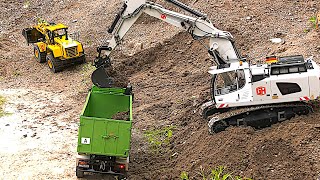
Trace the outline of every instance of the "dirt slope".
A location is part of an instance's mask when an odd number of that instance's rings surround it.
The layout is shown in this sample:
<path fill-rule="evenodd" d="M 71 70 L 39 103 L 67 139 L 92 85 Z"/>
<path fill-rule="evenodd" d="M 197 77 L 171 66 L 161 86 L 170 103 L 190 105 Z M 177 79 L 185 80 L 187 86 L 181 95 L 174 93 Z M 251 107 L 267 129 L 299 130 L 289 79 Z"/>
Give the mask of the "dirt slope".
<path fill-rule="evenodd" d="M 191 37 L 185 33 L 181 33 L 175 28 L 144 15 L 128 34 L 121 51 L 117 50 L 113 55 L 114 64 L 117 71 L 127 77 L 133 85 L 135 94 L 134 113 L 134 124 L 131 157 L 130 179 L 177 179 L 181 171 L 187 171 L 196 179 L 200 178 L 197 174 L 201 165 L 207 170 L 211 167 L 223 165 L 232 173 L 257 179 L 317 179 L 320 174 L 320 137 L 319 108 L 314 114 L 297 118 L 256 132 L 250 128 L 231 128 L 224 132 L 212 136 L 208 134 L 206 122 L 197 114 L 197 108 L 204 100 L 209 98 L 209 84 L 210 78 L 206 71 L 211 64 L 205 50 L 200 43 L 191 41 Z M 87 60 L 91 61 L 95 54 L 95 47 L 109 37 L 106 30 L 121 2 L 116 0 L 106 1 L 72 1 L 38 1 L 0 1 L 0 62 L 1 90 L 10 89 L 26 89 L 37 92 L 39 90 L 46 91 L 51 97 L 59 93 L 65 107 L 72 107 L 72 110 L 62 113 L 69 118 L 58 117 L 60 112 L 49 114 L 55 108 L 46 108 L 40 115 L 48 114 L 60 122 L 68 122 L 74 127 L 83 104 L 87 90 L 91 85 L 89 77 L 93 69 L 86 65 L 70 68 L 58 74 L 51 74 L 45 64 L 37 64 L 32 56 L 32 47 L 26 46 L 20 33 L 22 28 L 32 25 L 39 16 L 51 21 L 62 22 L 70 26 L 71 31 L 79 31 L 88 56 Z M 295 54 L 312 55 L 316 61 L 320 62 L 320 46 L 319 35 L 311 26 L 308 20 L 320 7 L 318 1 L 283 1 L 277 0 L 253 1 L 185 0 L 184 2 L 206 13 L 218 28 L 229 31 L 234 35 L 238 48 L 251 59 L 262 60 L 266 55 L 275 54 L 280 55 Z M 44 158 L 49 165 L 52 159 L 64 162 L 64 170 L 56 169 L 59 173 L 56 178 L 75 178 L 73 171 L 75 148 L 76 142 L 57 141 L 55 146 L 68 147 L 69 156 L 65 150 L 58 150 L 50 154 L 43 153 L 41 148 L 30 150 Z M 169 125 L 176 126 L 168 151 L 154 154 L 149 151 L 148 144 L 143 138 L 143 129 L 161 128 Z M 10 158 L 31 162 L 24 165 L 11 164 L 20 174 L 41 179 L 55 178 L 49 174 L 38 173 L 39 167 L 30 164 L 38 164 L 38 159 L 17 150 L 11 157 L 4 156 L 3 162 Z M 278 45 L 273 44 L 268 40 L 275 37 L 283 38 L 286 43 Z M 133 48 L 136 43 L 143 43 L 144 49 L 138 52 Z M 0 123 L 0 132 L 7 132 L 5 123 Z M 18 177 L 8 171 L 6 180 Z M 67 133 L 72 130 L 59 128 L 59 134 Z M 76 133 L 71 133 L 69 141 L 76 140 Z M 41 121 L 51 122 L 44 117 Z M 166 6 L 164 1 L 156 1 Z M 167 6 L 175 11 L 175 7 Z M 25 94 L 30 98 L 38 98 Z M 0 153 L 6 153 L 1 148 Z M 97 175 L 98 179 L 104 178 Z M 129 56 L 136 52 L 135 56 Z"/>

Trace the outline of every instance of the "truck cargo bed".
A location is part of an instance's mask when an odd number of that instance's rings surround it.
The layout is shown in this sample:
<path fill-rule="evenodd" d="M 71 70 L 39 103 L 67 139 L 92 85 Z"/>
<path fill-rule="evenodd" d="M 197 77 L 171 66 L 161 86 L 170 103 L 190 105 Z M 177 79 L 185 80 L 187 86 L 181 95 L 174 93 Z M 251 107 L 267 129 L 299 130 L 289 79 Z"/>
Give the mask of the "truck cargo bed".
<path fill-rule="evenodd" d="M 83 110 L 80 117 L 80 122 L 77 151 L 81 154 L 90 154 L 112 156 L 123 157 L 127 157 L 129 154 L 131 134 L 132 118 L 132 95 L 129 94 L 125 95 L 125 88 L 99 88 L 94 86 L 88 96 Z"/>

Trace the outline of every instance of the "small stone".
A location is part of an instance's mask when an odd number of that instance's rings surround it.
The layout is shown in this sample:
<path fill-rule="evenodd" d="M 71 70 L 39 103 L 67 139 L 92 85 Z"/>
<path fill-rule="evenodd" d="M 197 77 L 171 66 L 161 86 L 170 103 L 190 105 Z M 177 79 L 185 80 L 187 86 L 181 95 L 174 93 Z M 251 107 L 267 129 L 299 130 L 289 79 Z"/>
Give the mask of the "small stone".
<path fill-rule="evenodd" d="M 5 126 L 10 126 L 10 124 L 6 124 Z"/>
<path fill-rule="evenodd" d="M 247 20 L 251 20 L 253 18 L 251 16 L 247 16 L 246 19 Z"/>
<path fill-rule="evenodd" d="M 182 75 L 182 77 L 185 77 L 191 74 L 190 73 L 189 71 L 185 71 Z"/>
<path fill-rule="evenodd" d="M 282 39 L 280 38 L 273 38 L 269 40 L 272 41 L 270 42 L 277 44 L 282 42 Z"/>
<path fill-rule="evenodd" d="M 23 137 L 26 138 L 27 136 L 27 134 L 24 134 Z"/>

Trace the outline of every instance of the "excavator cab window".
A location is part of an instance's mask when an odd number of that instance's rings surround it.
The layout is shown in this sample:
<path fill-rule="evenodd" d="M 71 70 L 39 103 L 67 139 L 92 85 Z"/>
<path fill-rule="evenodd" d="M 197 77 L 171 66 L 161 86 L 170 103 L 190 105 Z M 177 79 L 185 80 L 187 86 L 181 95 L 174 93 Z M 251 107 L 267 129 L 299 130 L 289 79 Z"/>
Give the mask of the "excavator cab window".
<path fill-rule="evenodd" d="M 214 88 L 215 94 L 216 96 L 228 94 L 232 92 L 236 91 L 244 87 L 246 82 L 244 70 L 235 70 L 237 71 L 232 71 L 226 72 L 219 74 L 216 75 L 214 83 Z"/>

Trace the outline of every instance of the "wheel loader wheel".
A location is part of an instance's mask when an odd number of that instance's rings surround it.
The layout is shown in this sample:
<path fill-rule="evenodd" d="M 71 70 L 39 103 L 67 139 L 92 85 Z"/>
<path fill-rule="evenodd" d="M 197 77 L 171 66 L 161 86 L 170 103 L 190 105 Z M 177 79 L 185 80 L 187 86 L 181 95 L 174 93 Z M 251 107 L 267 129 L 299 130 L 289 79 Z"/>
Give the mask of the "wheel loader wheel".
<path fill-rule="evenodd" d="M 63 70 L 63 63 L 58 59 L 54 58 L 52 54 L 48 54 L 46 58 L 49 69 L 54 73 L 55 73 L 59 72 Z"/>
<path fill-rule="evenodd" d="M 38 46 L 34 46 L 34 55 L 36 59 L 39 63 L 43 63 L 46 62 L 46 52 L 40 52 L 40 50 Z"/>

